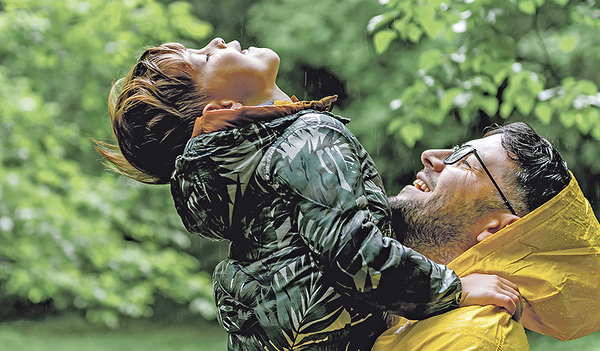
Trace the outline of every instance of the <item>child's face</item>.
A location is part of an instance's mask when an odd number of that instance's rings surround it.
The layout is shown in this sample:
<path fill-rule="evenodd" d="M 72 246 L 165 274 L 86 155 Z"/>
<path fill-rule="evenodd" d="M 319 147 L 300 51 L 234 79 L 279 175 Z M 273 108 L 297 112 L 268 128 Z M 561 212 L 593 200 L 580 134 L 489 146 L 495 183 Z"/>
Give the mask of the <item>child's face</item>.
<path fill-rule="evenodd" d="M 238 40 L 226 43 L 220 38 L 215 38 L 208 45 L 201 49 L 187 49 L 183 57 L 197 70 L 196 78 L 203 91 L 209 92 L 213 99 L 230 99 L 240 102 L 245 105 L 255 105 L 265 102 L 264 98 L 270 95 L 275 86 L 275 80 L 279 65 L 279 56 L 271 49 L 251 47 L 243 51 Z"/>

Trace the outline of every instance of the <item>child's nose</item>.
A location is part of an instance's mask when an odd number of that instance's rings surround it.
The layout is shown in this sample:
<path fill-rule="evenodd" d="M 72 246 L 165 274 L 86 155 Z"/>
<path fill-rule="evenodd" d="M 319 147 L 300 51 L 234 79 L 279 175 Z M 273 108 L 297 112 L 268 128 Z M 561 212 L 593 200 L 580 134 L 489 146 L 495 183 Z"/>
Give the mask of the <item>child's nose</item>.
<path fill-rule="evenodd" d="M 218 38 L 214 38 L 209 45 L 217 47 L 222 48 L 226 47 L 226 44 L 223 38 L 217 37 Z"/>

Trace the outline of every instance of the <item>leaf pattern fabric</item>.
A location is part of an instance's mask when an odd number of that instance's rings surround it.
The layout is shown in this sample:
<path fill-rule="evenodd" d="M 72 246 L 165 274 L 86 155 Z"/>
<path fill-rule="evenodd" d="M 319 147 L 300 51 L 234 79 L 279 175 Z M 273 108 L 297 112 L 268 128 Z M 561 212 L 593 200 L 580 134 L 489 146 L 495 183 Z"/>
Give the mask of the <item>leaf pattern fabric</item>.
<path fill-rule="evenodd" d="M 368 350 L 379 333 L 384 330 L 384 312 L 389 311 L 413 317 L 423 317 L 443 312 L 456 306 L 460 291 L 458 280 L 453 272 L 428 260 L 389 237 L 389 206 L 381 179 L 369 155 L 343 124 L 348 121 L 330 113 L 305 110 L 293 115 L 220 132 L 204 134 L 190 140 L 183 155 L 178 158 L 171 187 L 177 210 L 189 231 L 211 239 L 226 239 L 231 242 L 229 256 L 217 266 L 213 275 L 214 292 L 219 321 L 229 335 L 228 346 L 231 350 Z"/>

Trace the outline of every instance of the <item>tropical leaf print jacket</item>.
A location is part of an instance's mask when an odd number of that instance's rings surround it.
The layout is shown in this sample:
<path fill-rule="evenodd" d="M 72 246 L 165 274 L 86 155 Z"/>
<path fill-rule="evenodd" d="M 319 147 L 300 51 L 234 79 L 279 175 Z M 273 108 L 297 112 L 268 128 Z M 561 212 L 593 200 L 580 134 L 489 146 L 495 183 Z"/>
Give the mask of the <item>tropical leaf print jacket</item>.
<path fill-rule="evenodd" d="M 219 321 L 229 335 L 228 346 L 230 350 L 322 350 L 370 349 L 375 337 L 385 329 L 383 314 L 390 312 L 417 319 L 444 312 L 457 306 L 460 296 L 460 283 L 453 271 L 434 263 L 389 237 L 389 204 L 379 175 L 369 155 L 345 126 L 346 120 L 327 112 L 303 110 L 294 114 L 241 127 L 201 135 L 189 140 L 183 155 L 178 158 L 172 180 L 172 192 L 178 212 L 189 231 L 211 239 L 225 239 L 231 242 L 229 256 L 216 267 L 213 277 L 214 291 Z"/>

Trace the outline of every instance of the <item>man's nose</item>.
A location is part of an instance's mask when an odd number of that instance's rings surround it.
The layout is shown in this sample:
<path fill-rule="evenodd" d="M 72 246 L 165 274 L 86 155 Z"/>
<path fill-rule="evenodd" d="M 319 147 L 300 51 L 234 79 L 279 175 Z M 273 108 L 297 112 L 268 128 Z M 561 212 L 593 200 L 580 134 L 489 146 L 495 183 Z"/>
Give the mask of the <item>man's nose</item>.
<path fill-rule="evenodd" d="M 437 172 L 441 172 L 445 167 L 444 159 L 450 154 L 451 154 L 452 150 L 446 149 L 430 149 L 432 150 L 427 150 L 423 152 L 421 156 L 421 160 L 426 169 L 427 168 Z"/>

